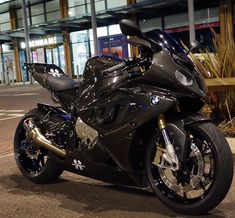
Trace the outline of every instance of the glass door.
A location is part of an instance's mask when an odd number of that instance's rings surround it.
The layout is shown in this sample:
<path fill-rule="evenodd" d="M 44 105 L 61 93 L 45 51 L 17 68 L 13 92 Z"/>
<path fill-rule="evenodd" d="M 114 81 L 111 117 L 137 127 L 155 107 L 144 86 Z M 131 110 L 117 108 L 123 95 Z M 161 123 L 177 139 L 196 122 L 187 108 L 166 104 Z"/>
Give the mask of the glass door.
<path fill-rule="evenodd" d="M 38 63 L 38 56 L 37 49 L 33 51 L 32 50 L 32 55 L 33 63 Z"/>
<path fill-rule="evenodd" d="M 26 62 L 26 55 L 25 50 L 21 49 L 23 50 L 20 50 L 19 54 L 20 62 L 21 77 L 22 81 L 29 81 L 29 73 L 27 69 L 27 68 L 24 67 L 24 63 Z"/>
<path fill-rule="evenodd" d="M 48 64 L 52 64 L 53 62 L 52 49 L 48 48 L 46 48 L 46 63 Z"/>
<path fill-rule="evenodd" d="M 64 50 L 64 46 L 62 45 L 61 44 L 58 48 L 59 54 L 59 59 L 60 67 L 64 72 L 65 70 L 65 59 Z"/>
<path fill-rule="evenodd" d="M 60 67 L 59 61 L 59 57 L 58 54 L 59 56 L 58 47 L 52 49 L 53 63 L 54 64 Z"/>
<path fill-rule="evenodd" d="M 46 48 L 46 59 L 48 64 L 54 64 L 61 68 L 63 71 L 65 67 L 65 63 L 64 50 L 63 45 L 59 45 L 61 46 L 58 46 L 54 48 Z"/>
<path fill-rule="evenodd" d="M 14 53 L 10 52 L 8 53 L 3 53 L 4 66 L 4 70 L 5 76 L 6 84 L 15 83 L 13 82 L 17 79 L 16 78 L 14 63 Z"/>

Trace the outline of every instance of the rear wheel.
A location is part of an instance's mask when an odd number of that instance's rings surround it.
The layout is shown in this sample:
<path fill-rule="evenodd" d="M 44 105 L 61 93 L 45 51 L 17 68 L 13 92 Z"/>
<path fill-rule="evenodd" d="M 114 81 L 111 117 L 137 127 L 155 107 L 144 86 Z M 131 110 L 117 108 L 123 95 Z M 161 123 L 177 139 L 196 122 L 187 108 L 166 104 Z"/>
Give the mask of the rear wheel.
<path fill-rule="evenodd" d="M 54 181 L 62 174 L 63 170 L 61 160 L 56 157 L 45 149 L 38 147 L 33 144 L 27 139 L 27 135 L 25 130 L 23 126 L 23 121 L 27 118 L 32 117 L 37 123 L 43 134 L 46 128 L 39 124 L 39 122 L 45 115 L 37 110 L 39 109 L 33 109 L 24 116 L 18 125 L 15 133 L 14 144 L 14 153 L 17 165 L 23 175 L 30 180 L 36 183 L 50 183 Z"/>
<path fill-rule="evenodd" d="M 217 206 L 225 197 L 231 185 L 233 174 L 233 162 L 230 148 L 225 138 L 218 130 L 214 124 L 208 122 L 206 123 L 199 123 L 188 126 L 187 131 L 189 142 L 189 147 L 186 160 L 182 163 L 179 171 L 172 171 L 171 169 L 161 168 L 153 163 L 156 153 L 156 142 L 149 145 L 146 154 L 146 168 L 149 182 L 154 192 L 157 194 L 161 201 L 172 209 L 180 213 L 196 215 L 205 213 Z"/>

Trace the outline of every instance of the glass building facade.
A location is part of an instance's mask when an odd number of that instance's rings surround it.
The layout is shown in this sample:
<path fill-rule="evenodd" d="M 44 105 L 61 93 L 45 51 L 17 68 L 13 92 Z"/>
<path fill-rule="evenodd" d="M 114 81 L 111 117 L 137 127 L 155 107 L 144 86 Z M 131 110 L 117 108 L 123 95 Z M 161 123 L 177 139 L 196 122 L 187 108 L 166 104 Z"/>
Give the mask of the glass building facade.
<path fill-rule="evenodd" d="M 65 51 L 63 43 L 64 37 L 62 34 L 63 28 L 59 28 L 55 27 L 55 31 L 42 31 L 42 33 L 30 33 L 30 39 L 31 61 L 35 63 L 50 63 L 55 64 L 65 70 L 66 62 Z M 94 54 L 92 29 L 79 30 L 81 28 L 75 29 L 69 31 L 69 44 L 72 61 L 72 76 L 75 77 L 82 75 L 86 61 Z M 32 27 L 44 25 L 46 23 L 52 23 L 63 19 L 63 16 L 61 15 L 62 1 L 58 0 L 53 0 L 49 1 L 37 1 L 40 3 L 34 3 L 30 1 L 26 8 L 28 27 Z M 1 56 L 0 61 L 0 83 L 6 83 L 8 82 L 6 78 L 10 76 L 9 80 L 17 80 L 15 73 L 14 75 L 15 69 L 13 42 L 2 43 L 0 49 Z M 67 14 L 67 18 L 82 17 L 90 14 L 90 0 L 66 0 Z M 108 25 L 97 28 L 98 40 L 110 42 L 106 44 L 113 46 L 112 45 L 113 36 L 122 39 L 122 35 L 119 26 L 117 25 Z M 23 66 L 26 59 L 25 43 L 23 38 L 20 37 L 16 39 L 19 52 L 20 76 L 20 80 L 29 81 L 29 77 Z M 124 6 L 127 4 L 126 0 L 113 1 L 109 0 L 96 0 L 95 2 L 96 12 L 104 11 L 108 9 Z M 0 13 L 0 33 L 11 30 L 11 22 L 10 11 L 4 13 Z M 23 28 L 23 11 L 20 6 L 15 8 L 16 20 L 16 24 L 15 29 Z M 56 36 L 60 35 L 60 40 L 57 39 L 56 42 L 48 43 L 43 43 Z M 106 51 L 103 47 L 99 49 L 100 53 L 111 54 L 110 48 Z M 121 52 L 123 47 L 127 51 L 127 43 L 125 40 L 125 46 L 115 44 L 116 47 L 120 47 Z M 9 68 L 13 73 L 8 74 Z M 9 64 L 14 67 L 12 68 L 7 67 Z M 125 50 L 124 56 L 128 56 Z M 124 54 L 119 52 L 119 56 Z M 13 74 L 13 78 L 10 74 Z"/>
<path fill-rule="evenodd" d="M 85 64 L 89 57 L 94 56 L 93 36 L 92 29 L 87 30 L 77 31 L 70 33 L 70 39 L 72 51 L 72 61 L 73 71 L 75 75 L 82 75 L 85 65 Z M 118 57 L 127 57 L 127 51 L 128 47 L 127 46 L 126 37 L 122 35 L 118 24 L 114 25 L 100 27 L 97 28 L 98 46 L 99 54 L 110 55 L 114 55 Z M 123 44 L 124 41 L 124 46 Z"/>
<path fill-rule="evenodd" d="M 82 75 L 86 61 L 90 57 L 94 55 L 94 47 L 93 36 L 90 21 L 90 0 L 30 0 L 26 8 L 27 16 L 27 21 L 30 32 L 30 46 L 32 62 L 39 62 L 52 63 L 57 65 L 66 71 L 68 60 L 68 56 L 71 63 L 70 76 L 76 77 Z M 97 29 L 99 54 L 111 55 L 119 57 L 126 57 L 131 55 L 128 51 L 127 37 L 121 34 L 117 18 L 128 17 L 133 19 L 134 9 L 138 14 L 135 18 L 144 32 L 156 28 L 164 29 L 175 37 L 178 41 L 182 40 L 185 44 L 189 44 L 188 15 L 187 10 L 167 13 L 167 8 L 164 13 L 156 13 L 154 8 L 151 10 L 151 3 L 154 7 L 156 1 L 144 0 L 136 0 L 136 4 L 129 4 L 135 1 L 127 0 L 95 0 L 98 27 Z M 16 1 L 15 5 L 8 1 L 0 0 L 0 83 L 6 82 L 7 79 L 17 81 L 28 80 L 28 76 L 23 67 L 26 57 L 23 27 L 23 12 L 20 1 Z M 195 21 L 196 37 L 204 46 L 210 46 L 211 42 L 210 27 L 212 27 L 219 31 L 219 3 L 210 6 L 195 9 Z M 142 14 L 142 6 L 138 8 L 138 3 L 143 5 L 148 4 Z M 18 77 L 17 74 L 17 60 L 19 62 Z M 9 10 L 2 10 L 7 5 L 9 5 Z M 8 38 L 4 38 L 7 34 Z M 116 20 L 113 19 L 116 15 Z M 85 26 L 83 22 L 87 23 Z"/>

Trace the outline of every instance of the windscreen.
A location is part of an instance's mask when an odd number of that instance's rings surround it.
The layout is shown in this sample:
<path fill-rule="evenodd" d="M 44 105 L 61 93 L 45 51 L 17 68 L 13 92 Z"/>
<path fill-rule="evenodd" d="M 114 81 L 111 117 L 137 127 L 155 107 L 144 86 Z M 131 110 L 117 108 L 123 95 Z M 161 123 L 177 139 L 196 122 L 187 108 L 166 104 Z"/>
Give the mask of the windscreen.
<path fill-rule="evenodd" d="M 163 47 L 175 53 L 184 53 L 183 49 L 180 47 L 176 40 L 167 33 L 166 32 L 159 29 L 154 29 L 156 30 L 152 30 L 146 33 L 145 32 L 145 37 L 146 36 L 151 39 L 155 41 L 156 43 L 162 47 Z"/>

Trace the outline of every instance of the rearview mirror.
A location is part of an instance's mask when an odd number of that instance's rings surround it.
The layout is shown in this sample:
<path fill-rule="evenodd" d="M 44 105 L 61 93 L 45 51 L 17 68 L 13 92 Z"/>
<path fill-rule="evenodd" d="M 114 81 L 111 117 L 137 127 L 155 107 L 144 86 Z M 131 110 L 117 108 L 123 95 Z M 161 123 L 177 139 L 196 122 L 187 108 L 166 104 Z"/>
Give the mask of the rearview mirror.
<path fill-rule="evenodd" d="M 143 35 L 140 29 L 133 21 L 125 19 L 123 19 L 119 22 L 120 28 L 121 30 L 124 35 L 132 36 L 136 36 L 141 37 Z"/>

